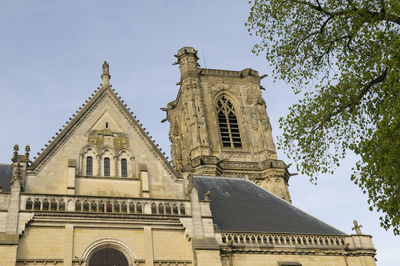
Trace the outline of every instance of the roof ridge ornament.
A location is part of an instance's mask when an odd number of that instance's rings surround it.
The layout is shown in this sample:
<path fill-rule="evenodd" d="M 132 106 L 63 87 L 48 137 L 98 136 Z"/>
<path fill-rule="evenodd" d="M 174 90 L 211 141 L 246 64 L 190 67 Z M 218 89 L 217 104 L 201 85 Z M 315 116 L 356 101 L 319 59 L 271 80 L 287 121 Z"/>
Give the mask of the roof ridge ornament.
<path fill-rule="evenodd" d="M 355 231 L 357 235 L 362 235 L 362 230 L 361 232 L 362 225 L 359 225 L 357 220 L 354 220 L 353 223 L 354 227 L 351 229 Z"/>
<path fill-rule="evenodd" d="M 102 68 L 103 72 L 101 76 L 102 80 L 102 87 L 110 87 L 110 85 L 109 80 L 111 79 L 111 75 L 109 73 L 109 65 L 107 61 L 104 61 Z"/>

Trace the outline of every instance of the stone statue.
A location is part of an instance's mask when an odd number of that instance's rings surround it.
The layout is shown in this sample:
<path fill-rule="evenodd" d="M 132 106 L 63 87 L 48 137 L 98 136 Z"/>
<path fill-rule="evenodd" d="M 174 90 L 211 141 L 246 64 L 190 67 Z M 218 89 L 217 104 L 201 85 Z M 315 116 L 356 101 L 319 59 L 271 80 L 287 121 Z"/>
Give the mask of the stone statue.
<path fill-rule="evenodd" d="M 104 61 L 102 68 L 103 72 L 101 76 L 103 84 L 102 82 L 102 86 L 104 86 L 102 87 L 107 86 L 105 87 L 110 86 L 109 79 L 110 81 L 111 75 L 109 73 L 109 63 L 108 65 L 107 61 Z"/>
<path fill-rule="evenodd" d="M 109 74 L 109 63 L 108 65 L 107 61 L 104 61 L 102 68 L 103 70 L 103 74 Z"/>

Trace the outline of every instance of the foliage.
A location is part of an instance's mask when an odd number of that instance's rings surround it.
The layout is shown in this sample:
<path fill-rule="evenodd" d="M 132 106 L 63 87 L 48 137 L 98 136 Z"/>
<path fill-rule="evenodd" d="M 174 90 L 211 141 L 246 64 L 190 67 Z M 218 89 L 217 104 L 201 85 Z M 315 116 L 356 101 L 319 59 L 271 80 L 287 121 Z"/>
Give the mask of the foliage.
<path fill-rule="evenodd" d="M 302 173 L 310 176 L 314 183 L 319 173 L 332 173 L 350 149 L 360 156 L 351 178 L 369 197 L 370 210 L 376 209 L 382 212 L 381 224 L 386 230 L 392 228 L 395 234 L 400 234 L 400 54 L 400 0 L 252 0 L 250 14 L 246 25 L 251 34 L 255 34 L 261 41 L 252 49 L 256 54 L 265 53 L 267 59 L 274 67 L 274 77 L 282 79 L 292 84 L 295 93 L 302 95 L 301 100 L 290 108 L 288 116 L 280 120 L 284 133 L 279 142 L 289 157 L 298 163 L 298 168 Z"/>

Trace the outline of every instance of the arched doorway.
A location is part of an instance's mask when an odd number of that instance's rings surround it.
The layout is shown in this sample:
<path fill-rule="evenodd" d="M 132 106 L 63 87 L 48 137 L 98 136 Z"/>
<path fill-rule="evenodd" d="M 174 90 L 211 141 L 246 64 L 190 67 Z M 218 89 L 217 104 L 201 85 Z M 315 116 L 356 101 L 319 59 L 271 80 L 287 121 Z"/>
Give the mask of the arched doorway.
<path fill-rule="evenodd" d="M 128 261 L 124 254 L 120 251 L 113 248 L 112 248 L 106 247 L 108 248 L 103 248 L 98 250 L 90 257 L 88 266 L 129 266 Z"/>

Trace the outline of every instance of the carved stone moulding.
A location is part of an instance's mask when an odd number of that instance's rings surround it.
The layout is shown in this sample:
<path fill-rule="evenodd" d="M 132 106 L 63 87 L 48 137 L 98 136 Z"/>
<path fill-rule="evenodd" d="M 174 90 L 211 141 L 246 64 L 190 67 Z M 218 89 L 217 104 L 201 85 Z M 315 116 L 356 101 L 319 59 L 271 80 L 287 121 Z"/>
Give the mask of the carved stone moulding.
<path fill-rule="evenodd" d="M 118 132 L 114 132 L 109 129 L 105 129 L 101 130 L 93 130 L 89 132 L 88 141 L 88 143 L 95 146 L 99 149 L 101 149 L 105 144 L 105 137 L 112 137 L 113 141 L 112 142 L 115 149 L 116 150 L 118 150 L 122 148 L 127 148 L 129 145 L 129 139 L 127 134 Z"/>

